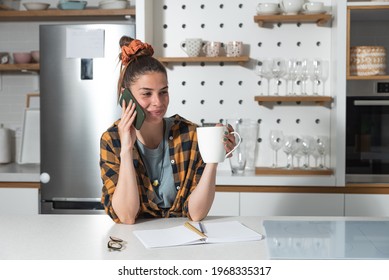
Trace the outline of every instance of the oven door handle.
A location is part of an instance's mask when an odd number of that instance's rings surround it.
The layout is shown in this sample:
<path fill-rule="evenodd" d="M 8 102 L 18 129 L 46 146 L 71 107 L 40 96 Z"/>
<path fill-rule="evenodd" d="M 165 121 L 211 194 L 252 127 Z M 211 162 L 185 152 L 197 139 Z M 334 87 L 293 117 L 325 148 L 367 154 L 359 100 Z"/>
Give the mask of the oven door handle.
<path fill-rule="evenodd" d="M 354 105 L 357 106 L 389 106 L 389 100 L 354 100 Z"/>

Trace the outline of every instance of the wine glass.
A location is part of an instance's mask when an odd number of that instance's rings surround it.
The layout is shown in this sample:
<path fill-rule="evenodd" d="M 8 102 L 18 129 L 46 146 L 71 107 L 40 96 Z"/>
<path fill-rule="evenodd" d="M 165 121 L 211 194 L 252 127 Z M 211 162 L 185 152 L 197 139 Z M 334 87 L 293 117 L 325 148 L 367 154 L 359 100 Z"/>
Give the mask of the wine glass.
<path fill-rule="evenodd" d="M 302 143 L 303 145 L 303 142 L 301 138 L 297 138 L 296 141 L 296 146 L 297 144 L 296 151 L 294 157 L 296 158 L 297 166 L 297 168 L 301 168 L 301 158 L 304 156 L 302 148 L 303 148 Z"/>
<path fill-rule="evenodd" d="M 326 94 L 325 89 L 325 84 L 329 76 L 329 61 L 325 61 L 327 60 L 323 61 L 322 62 L 321 78 L 322 86 L 322 90 L 324 96 Z"/>
<path fill-rule="evenodd" d="M 286 67 L 285 60 L 280 58 L 274 58 L 272 62 L 272 66 L 271 69 L 274 80 L 275 78 L 276 86 L 276 90 L 275 95 L 279 95 L 279 86 L 281 82 L 280 79 L 285 75 Z"/>
<path fill-rule="evenodd" d="M 301 149 L 304 156 L 304 161 L 303 168 L 307 169 L 310 168 L 310 155 L 314 149 L 315 148 L 314 143 L 314 139 L 312 136 L 306 135 L 302 135 L 301 138 L 302 145 Z"/>
<path fill-rule="evenodd" d="M 270 146 L 273 151 L 273 162 L 272 167 L 274 168 L 278 167 L 278 150 L 283 146 L 284 140 L 284 136 L 282 131 L 280 130 L 271 130 L 269 136 Z"/>
<path fill-rule="evenodd" d="M 294 167 L 293 163 L 294 155 L 296 154 L 298 145 L 297 138 L 296 137 L 291 135 L 287 135 L 284 139 L 283 150 L 285 153 L 287 157 L 287 161 L 286 168 L 289 169 L 293 169 Z"/>
<path fill-rule="evenodd" d="M 295 59 L 290 59 L 287 61 L 286 68 L 286 74 L 285 78 L 287 82 L 286 89 L 287 94 L 291 95 L 295 95 L 296 94 L 294 90 L 294 85 L 296 81 L 298 76 L 297 67 L 297 60 Z M 291 90 L 289 93 L 289 81 L 291 81 Z"/>
<path fill-rule="evenodd" d="M 329 147 L 329 138 L 326 136 L 317 136 L 316 139 L 317 147 L 317 151 L 319 155 L 320 159 L 320 162 L 319 167 L 322 168 L 326 168 L 326 154 L 328 153 Z"/>
<path fill-rule="evenodd" d="M 319 166 L 318 161 L 320 156 L 318 148 L 318 144 L 316 139 L 313 140 L 311 144 L 312 144 L 311 152 L 310 152 L 312 157 L 313 157 L 315 162 L 314 167 L 314 168 L 318 168 Z"/>
<path fill-rule="evenodd" d="M 320 82 L 320 79 L 322 75 L 322 61 L 319 59 L 315 59 L 309 64 L 309 68 L 310 78 L 312 82 L 312 91 L 313 95 L 318 95 L 319 86 Z"/>
<path fill-rule="evenodd" d="M 307 95 L 307 81 L 309 78 L 309 69 L 308 64 L 309 66 L 309 60 L 305 59 L 301 60 L 303 61 L 299 61 L 298 66 L 298 70 L 297 68 L 299 80 L 301 81 L 301 94 L 303 95 Z"/>
<path fill-rule="evenodd" d="M 256 67 L 256 73 L 261 79 L 261 87 L 263 84 L 263 79 L 264 77 L 267 81 L 267 95 L 269 95 L 270 91 L 270 80 L 272 77 L 271 65 L 271 61 L 269 59 L 265 59 L 261 61 L 258 61 L 258 63 Z M 262 91 L 261 95 L 263 95 L 263 88 L 262 86 Z"/>

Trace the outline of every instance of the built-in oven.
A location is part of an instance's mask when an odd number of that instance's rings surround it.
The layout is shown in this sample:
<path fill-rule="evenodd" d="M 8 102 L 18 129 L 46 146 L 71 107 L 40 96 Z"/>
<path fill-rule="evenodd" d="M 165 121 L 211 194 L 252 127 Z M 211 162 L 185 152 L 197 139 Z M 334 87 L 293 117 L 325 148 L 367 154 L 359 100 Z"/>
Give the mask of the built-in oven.
<path fill-rule="evenodd" d="M 346 182 L 371 183 L 389 183 L 389 93 L 377 93 L 363 96 L 347 96 L 346 123 Z"/>

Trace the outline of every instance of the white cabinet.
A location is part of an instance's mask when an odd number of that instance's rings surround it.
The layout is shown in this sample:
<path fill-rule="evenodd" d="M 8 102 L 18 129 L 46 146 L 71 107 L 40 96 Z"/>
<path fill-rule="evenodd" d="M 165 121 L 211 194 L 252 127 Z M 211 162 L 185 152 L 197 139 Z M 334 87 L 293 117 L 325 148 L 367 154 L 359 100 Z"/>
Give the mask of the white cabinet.
<path fill-rule="evenodd" d="M 214 201 L 211 209 L 208 215 L 213 216 L 239 216 L 239 193 L 235 192 L 216 192 Z"/>
<path fill-rule="evenodd" d="M 240 215 L 243 216 L 344 216 L 344 194 L 327 194 L 289 193 L 240 193 Z"/>
<path fill-rule="evenodd" d="M 39 193 L 39 188 L 0 188 L 0 195 L 1 199 L 0 208 L 0 213 L 7 215 L 37 215 L 39 212 L 39 201 L 38 197 Z"/>
<path fill-rule="evenodd" d="M 345 197 L 345 216 L 375 216 L 379 217 L 384 216 L 389 216 L 389 195 L 385 194 L 347 194 Z"/>

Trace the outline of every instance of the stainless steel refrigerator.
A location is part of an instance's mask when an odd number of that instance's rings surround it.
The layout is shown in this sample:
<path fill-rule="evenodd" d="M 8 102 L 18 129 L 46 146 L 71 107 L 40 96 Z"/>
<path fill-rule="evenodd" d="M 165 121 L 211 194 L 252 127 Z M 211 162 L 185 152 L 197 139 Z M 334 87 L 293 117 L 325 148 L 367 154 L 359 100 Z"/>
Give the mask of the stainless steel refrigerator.
<path fill-rule="evenodd" d="M 119 50 L 119 40 L 124 34 L 135 38 L 135 24 L 95 24 L 73 25 L 41 25 L 39 30 L 40 42 L 40 79 L 41 123 L 41 213 L 64 213 L 85 214 L 102 212 L 100 201 L 102 184 L 99 166 L 99 152 L 100 136 L 120 115 L 120 108 L 117 104 L 116 97 L 117 80 L 119 76 L 120 64 L 118 58 Z"/>

